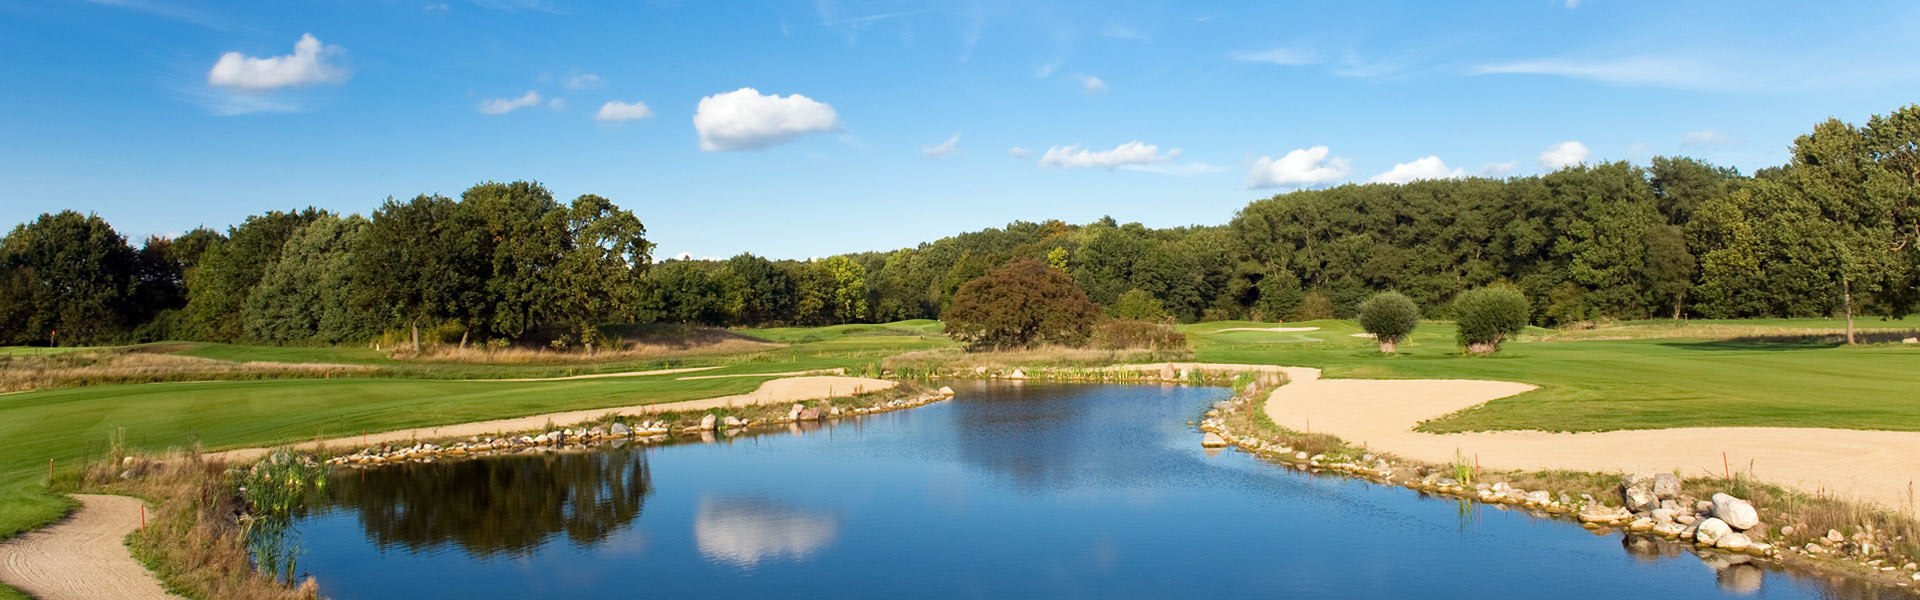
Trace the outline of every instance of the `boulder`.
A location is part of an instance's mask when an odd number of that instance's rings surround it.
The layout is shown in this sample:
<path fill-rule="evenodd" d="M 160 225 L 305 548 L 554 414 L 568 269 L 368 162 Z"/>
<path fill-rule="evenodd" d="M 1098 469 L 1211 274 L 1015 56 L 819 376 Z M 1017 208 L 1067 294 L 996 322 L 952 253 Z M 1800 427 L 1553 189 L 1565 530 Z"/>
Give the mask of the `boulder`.
<path fill-rule="evenodd" d="M 1663 523 L 1665 524 L 1656 523 L 1653 528 L 1652 532 L 1667 538 L 1679 537 L 1688 527 L 1675 523 Z"/>
<path fill-rule="evenodd" d="M 1624 506 L 1629 510 L 1636 513 L 1643 513 L 1657 508 L 1659 501 L 1652 488 L 1651 482 L 1643 481 L 1631 485 L 1627 485 L 1622 488 L 1622 497 Z"/>
<path fill-rule="evenodd" d="M 1657 508 L 1650 511 L 1650 518 L 1656 523 L 1675 523 L 1675 515 L 1672 510 L 1664 508 Z"/>
<path fill-rule="evenodd" d="M 744 425 L 744 421 L 737 417 L 729 415 L 722 420 L 723 425 L 729 429 L 741 427 Z"/>
<path fill-rule="evenodd" d="M 1729 533 L 1719 538 L 1713 543 L 1716 548 L 1731 551 L 1742 551 L 1747 549 L 1752 546 L 1752 542 L 1750 538 L 1744 534 L 1735 532 L 1737 533 Z"/>
<path fill-rule="evenodd" d="M 1612 507 L 1596 504 L 1589 504 L 1577 515 L 1581 521 L 1591 523 L 1611 523 L 1632 518 L 1632 514 L 1625 509 L 1616 507 Z"/>
<path fill-rule="evenodd" d="M 610 428 L 611 435 L 619 437 L 626 437 L 631 435 L 632 431 L 626 424 L 615 422 Z"/>
<path fill-rule="evenodd" d="M 1734 533 L 1730 525 L 1717 517 L 1706 519 L 1699 524 L 1694 537 L 1695 541 L 1703 544 L 1714 545 L 1722 538 Z"/>
<path fill-rule="evenodd" d="M 951 397 L 956 395 L 955 390 L 949 386 L 944 386 L 938 389 L 938 393 L 942 395 L 942 396 Z"/>
<path fill-rule="evenodd" d="M 1008 377 L 1009 379 L 1020 380 L 1024 380 L 1028 378 L 1023 369 L 1015 369 Z"/>
<path fill-rule="evenodd" d="M 1166 364 L 1161 367 L 1159 374 L 1160 379 L 1165 380 L 1172 380 L 1176 378 L 1177 373 L 1174 367 L 1170 364 Z"/>
<path fill-rule="evenodd" d="M 985 375 L 988 371 L 987 367 L 983 366 L 978 366 L 974 368 L 975 375 Z"/>
<path fill-rule="evenodd" d="M 1736 530 L 1743 531 L 1756 527 L 1759 523 L 1759 517 L 1754 507 L 1746 501 L 1723 493 L 1716 493 L 1712 498 L 1712 514 L 1725 522 Z"/>
<path fill-rule="evenodd" d="M 1228 445 L 1227 441 L 1221 436 L 1212 432 L 1208 432 L 1202 437 L 1201 446 L 1208 448 L 1217 448 L 1224 447 Z"/>
<path fill-rule="evenodd" d="M 818 408 L 804 408 L 795 414 L 796 420 L 808 421 L 812 421 L 824 419 L 827 414 L 825 410 Z"/>
<path fill-rule="evenodd" d="M 703 431 L 711 431 L 717 428 L 718 418 L 712 414 L 707 414 L 702 417 L 698 428 Z"/>
<path fill-rule="evenodd" d="M 1681 491 L 1682 483 L 1680 478 L 1670 473 L 1661 473 L 1654 476 L 1652 484 L 1652 491 L 1656 497 L 1665 500 L 1677 498 Z"/>
<path fill-rule="evenodd" d="M 1551 493 L 1547 491 L 1542 490 L 1529 492 L 1526 496 L 1526 501 L 1538 505 L 1546 505 L 1552 503 L 1553 499 Z"/>

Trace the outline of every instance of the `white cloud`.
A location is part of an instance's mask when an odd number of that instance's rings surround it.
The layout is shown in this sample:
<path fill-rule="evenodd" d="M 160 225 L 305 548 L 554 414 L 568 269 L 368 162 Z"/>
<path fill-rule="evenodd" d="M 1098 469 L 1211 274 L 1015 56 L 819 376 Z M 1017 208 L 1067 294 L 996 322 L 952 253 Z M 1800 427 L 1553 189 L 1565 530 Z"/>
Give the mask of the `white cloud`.
<path fill-rule="evenodd" d="M 567 104 L 566 99 L 559 97 L 554 97 L 547 101 L 548 107 L 554 110 L 563 110 Z"/>
<path fill-rule="evenodd" d="M 478 105 L 478 109 L 482 114 L 493 115 L 502 115 L 519 109 L 539 105 L 542 101 L 542 97 L 537 91 L 529 90 L 520 97 L 508 99 L 504 98 L 487 99 Z"/>
<path fill-rule="evenodd" d="M 1047 168 L 1103 168 L 1110 169 L 1131 165 L 1144 165 L 1172 160 L 1181 153 L 1176 147 L 1162 154 L 1156 145 L 1131 141 L 1106 151 L 1089 150 L 1080 145 L 1056 146 L 1049 148 L 1039 161 L 1039 166 Z"/>
<path fill-rule="evenodd" d="M 578 73 L 568 77 L 563 86 L 569 90 L 577 91 L 593 89 L 601 87 L 605 83 L 603 78 L 593 73 Z"/>
<path fill-rule="evenodd" d="M 1578 141 L 1567 141 L 1552 145 L 1541 153 L 1538 158 L 1539 165 L 1544 169 L 1554 171 L 1583 163 L 1588 157 L 1590 152 L 1587 146 Z"/>
<path fill-rule="evenodd" d="M 299 87 L 345 82 L 351 75 L 346 68 L 328 63 L 326 59 L 341 53 L 338 47 L 325 45 L 311 34 L 304 34 L 295 44 L 293 54 L 261 58 L 250 57 L 238 52 L 228 52 L 222 55 L 208 73 L 207 80 L 210 85 L 240 91 L 261 92 L 290 87 Z"/>
<path fill-rule="evenodd" d="M 1326 146 L 1316 146 L 1309 148 L 1292 150 L 1279 159 L 1264 156 L 1257 160 L 1249 172 L 1246 183 L 1249 188 L 1279 187 L 1306 187 L 1333 182 L 1345 177 L 1350 172 L 1350 166 L 1346 158 L 1330 156 L 1330 149 Z"/>
<path fill-rule="evenodd" d="M 1103 80 L 1098 77 L 1087 75 L 1083 75 L 1079 77 L 1083 93 L 1090 96 L 1102 94 L 1108 91 L 1108 86 Z"/>
<path fill-rule="evenodd" d="M 1397 163 L 1392 168 L 1369 179 L 1370 183 L 1386 183 L 1401 184 L 1419 180 L 1460 178 L 1466 176 L 1465 170 L 1455 168 L 1449 169 L 1437 155 L 1431 155 L 1406 163 Z"/>
<path fill-rule="evenodd" d="M 650 107 L 643 102 L 637 101 L 629 103 L 617 101 L 609 101 L 602 105 L 596 114 L 596 119 L 601 121 L 612 122 L 647 119 L 653 116 Z"/>
<path fill-rule="evenodd" d="M 1229 53 L 1227 58 L 1238 61 L 1261 63 L 1285 66 L 1302 66 L 1317 63 L 1317 58 L 1312 52 L 1291 48 L 1281 47 L 1260 51 L 1244 51 Z"/>
<path fill-rule="evenodd" d="M 1478 177 L 1497 178 L 1502 178 L 1514 171 L 1518 164 L 1514 162 L 1501 162 L 1499 163 L 1491 163 L 1484 165 L 1475 171 L 1474 175 Z"/>
<path fill-rule="evenodd" d="M 922 148 L 922 154 L 927 157 L 937 159 L 942 159 L 955 154 L 958 150 L 957 146 L 960 140 L 960 134 L 956 133 L 945 141 L 939 144 L 930 146 L 926 146 Z"/>
<path fill-rule="evenodd" d="M 1025 158 L 1029 157 L 1033 154 L 1033 150 L 1018 146 L 1016 146 L 1009 149 L 1009 155 L 1016 158 Z"/>
<path fill-rule="evenodd" d="M 1734 86 L 1734 82 L 1718 69 L 1694 60 L 1656 57 L 1630 57 L 1610 60 L 1587 60 L 1554 58 L 1482 65 L 1471 68 L 1470 72 L 1475 75 L 1500 74 L 1538 75 L 1568 77 L 1618 85 L 1667 87 L 1702 90 L 1723 90 Z"/>
<path fill-rule="evenodd" d="M 1725 133 L 1711 129 L 1687 131 L 1683 137 L 1681 148 L 1708 148 L 1723 145 L 1728 141 L 1728 137 Z"/>
<path fill-rule="evenodd" d="M 836 131 L 842 127 L 837 114 L 831 106 L 799 94 L 782 97 L 776 94 L 763 95 L 753 88 L 745 87 L 734 91 L 703 97 L 698 104 L 694 121 L 702 151 L 756 150 L 787 142 L 803 135 Z"/>
<path fill-rule="evenodd" d="M 1564 4 L 1566 8 L 1570 9 L 1574 9 L 1579 7 L 1581 3 L 1581 0 L 1565 0 Z"/>

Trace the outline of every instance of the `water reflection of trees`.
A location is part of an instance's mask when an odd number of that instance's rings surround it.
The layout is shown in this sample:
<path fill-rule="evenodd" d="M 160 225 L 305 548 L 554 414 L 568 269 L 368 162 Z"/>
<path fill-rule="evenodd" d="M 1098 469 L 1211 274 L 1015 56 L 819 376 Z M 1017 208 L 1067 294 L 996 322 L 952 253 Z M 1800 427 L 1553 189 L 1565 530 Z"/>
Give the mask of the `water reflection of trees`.
<path fill-rule="evenodd" d="M 637 450 L 593 453 L 498 457 L 426 464 L 411 464 L 339 473 L 331 481 L 328 506 L 356 507 L 367 537 L 383 548 L 396 546 L 416 551 L 453 543 L 476 556 L 529 551 L 560 532 L 577 544 L 595 544 L 637 519 L 652 488 L 646 453 Z"/>

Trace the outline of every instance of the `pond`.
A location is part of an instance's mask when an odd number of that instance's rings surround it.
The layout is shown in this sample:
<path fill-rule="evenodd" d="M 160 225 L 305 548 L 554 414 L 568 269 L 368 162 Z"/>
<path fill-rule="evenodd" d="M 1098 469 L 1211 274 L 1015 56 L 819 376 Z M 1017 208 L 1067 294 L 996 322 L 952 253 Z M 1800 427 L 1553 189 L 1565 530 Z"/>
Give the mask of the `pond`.
<path fill-rule="evenodd" d="M 827 424 L 811 430 L 747 435 L 714 443 L 612 449 L 587 453 L 510 456 L 335 472 L 320 498 L 297 523 L 301 572 L 311 573 L 332 598 L 828 597 L 999 598 L 1022 597 L 1156 598 L 1180 596 L 1359 598 L 1457 597 L 1486 598 L 1892 598 L 1899 591 L 1846 585 L 1747 564 L 1705 561 L 1674 545 L 1594 535 L 1566 522 L 1428 497 L 1402 488 L 1304 473 L 1235 452 L 1204 451 L 1189 421 L 1229 391 L 1217 388 L 966 382 L 953 402 Z"/>

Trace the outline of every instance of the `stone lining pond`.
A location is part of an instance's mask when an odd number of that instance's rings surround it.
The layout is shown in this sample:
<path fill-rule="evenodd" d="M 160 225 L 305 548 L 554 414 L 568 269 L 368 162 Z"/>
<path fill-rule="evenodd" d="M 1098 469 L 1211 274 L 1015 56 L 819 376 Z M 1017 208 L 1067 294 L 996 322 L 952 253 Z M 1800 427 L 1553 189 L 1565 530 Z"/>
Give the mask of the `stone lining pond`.
<path fill-rule="evenodd" d="M 295 526 L 303 553 L 298 564 L 333 598 L 822 597 L 1004 598 L 1017 597 L 1153 598 L 1182 596 L 1357 598 L 1897 598 L 1906 593 L 1694 556 L 1690 549 L 1652 540 L 1593 535 L 1570 524 L 1346 478 L 1309 475 L 1234 452 L 1204 451 L 1189 421 L 1229 391 L 1220 388 L 960 382 L 958 399 L 912 410 L 819 425 L 802 431 L 744 435 L 715 443 L 477 459 L 337 471 Z"/>

